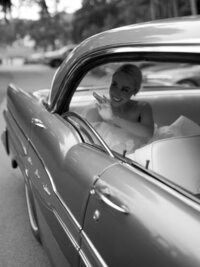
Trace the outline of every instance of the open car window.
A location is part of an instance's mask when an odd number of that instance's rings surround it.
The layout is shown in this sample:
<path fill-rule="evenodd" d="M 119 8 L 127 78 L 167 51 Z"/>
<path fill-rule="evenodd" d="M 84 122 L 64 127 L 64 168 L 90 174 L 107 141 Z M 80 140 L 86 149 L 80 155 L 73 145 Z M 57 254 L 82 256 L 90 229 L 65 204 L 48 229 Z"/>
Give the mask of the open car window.
<path fill-rule="evenodd" d="M 174 87 L 181 90 L 191 88 L 200 88 L 200 65 L 198 64 L 186 63 L 178 62 L 166 62 L 158 61 L 160 62 L 150 61 L 130 61 L 129 63 L 134 64 L 139 67 L 142 72 L 143 76 L 143 85 L 140 91 L 146 91 L 167 90 L 171 88 L 174 89 Z M 111 79 L 113 72 L 121 65 L 122 65 L 128 62 L 120 62 L 116 63 L 108 63 L 95 68 L 88 72 L 80 84 L 78 89 L 81 89 L 93 86 L 97 86 L 106 87 L 109 83 Z"/>
<path fill-rule="evenodd" d="M 200 69 L 199 65 L 188 63 L 160 62 L 148 61 L 134 62 L 114 62 L 101 65 L 89 71 L 82 80 L 75 92 L 70 103 L 69 110 L 78 114 L 88 122 L 96 131 L 112 151 L 123 157 L 128 158 L 145 168 L 161 176 L 175 185 L 195 195 L 200 194 L 200 185 L 198 177 L 199 169 L 198 160 L 200 156 L 200 150 L 198 149 L 200 141 L 200 120 L 196 114 L 200 114 L 199 99 L 195 97 L 195 91 L 198 92 L 200 81 L 199 77 Z M 145 101 L 152 107 L 154 122 L 154 132 L 152 137 L 144 143 L 140 143 L 140 137 L 136 138 L 127 133 L 124 129 L 117 127 L 110 122 L 108 123 L 102 121 L 97 105 L 98 100 L 94 97 L 94 93 L 109 99 L 109 90 L 113 74 L 119 67 L 127 63 L 134 64 L 140 68 L 143 77 L 141 89 L 137 95 L 132 97 L 138 101 Z M 99 144 L 89 142 L 90 144 L 99 146 Z"/>

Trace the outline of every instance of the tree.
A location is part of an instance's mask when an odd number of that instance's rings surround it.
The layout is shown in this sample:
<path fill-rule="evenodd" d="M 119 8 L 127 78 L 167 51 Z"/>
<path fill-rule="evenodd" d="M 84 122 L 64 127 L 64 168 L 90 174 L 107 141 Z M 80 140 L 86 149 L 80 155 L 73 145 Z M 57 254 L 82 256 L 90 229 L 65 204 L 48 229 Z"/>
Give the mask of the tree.
<path fill-rule="evenodd" d="M 0 5 L 2 8 L 2 10 L 4 14 L 4 19 L 7 23 L 8 22 L 7 15 L 10 11 L 12 6 L 12 4 L 11 0 L 0 0 Z"/>
<path fill-rule="evenodd" d="M 41 47 L 45 50 L 48 48 L 55 49 L 57 44 L 63 45 L 71 42 L 72 36 L 71 38 L 72 32 L 72 22 L 71 24 L 72 19 L 71 16 L 64 12 L 60 12 L 55 15 L 48 18 L 44 17 L 41 18 L 37 21 L 32 21 L 29 26 L 29 34 L 31 38 L 35 41 L 36 47 Z"/>
<path fill-rule="evenodd" d="M 41 17 L 45 17 L 43 16 L 49 17 L 49 13 L 47 3 L 46 5 L 46 0 L 21 0 L 21 2 L 25 2 L 30 5 L 34 3 L 34 4 L 37 3 L 40 7 L 41 11 L 40 12 Z M 2 12 L 4 13 L 4 17 L 6 21 L 8 21 L 7 14 L 10 13 L 11 10 L 13 5 L 12 2 L 12 0 L 0 0 L 0 5 L 2 8 Z M 55 0 L 57 1 L 59 0 Z"/>
<path fill-rule="evenodd" d="M 178 0 L 150 0 L 146 2 L 147 6 L 149 6 L 150 20 L 163 19 L 161 18 L 177 17 L 178 15 Z"/>
<path fill-rule="evenodd" d="M 41 8 L 40 13 L 41 18 L 49 18 L 50 16 L 48 9 L 48 7 L 46 3 L 46 0 L 38 0 L 36 1 L 40 7 Z"/>
<path fill-rule="evenodd" d="M 75 12 L 73 23 L 73 35 L 75 42 L 78 42 L 85 38 L 97 33 L 101 31 L 109 28 L 118 26 L 119 24 L 119 12 L 117 4 L 121 1 L 117 0 L 83 0 L 82 4 L 82 8 Z"/>
<path fill-rule="evenodd" d="M 64 12 L 58 13 L 57 10 L 57 5 L 60 0 L 54 0 L 55 6 L 55 10 L 53 14 L 49 12 L 48 6 L 46 0 L 21 0 L 21 2 L 30 5 L 37 3 L 40 8 L 40 19 L 37 21 L 31 21 L 27 22 L 23 21 L 11 21 L 15 24 L 14 29 L 16 33 L 13 38 L 23 38 L 27 33 L 34 39 L 37 46 L 41 46 L 45 49 L 50 46 L 54 49 L 59 42 L 62 44 L 68 44 L 73 38 L 74 42 L 78 42 L 92 35 L 102 31 L 120 26 L 146 21 L 171 17 L 183 16 L 200 13 L 200 0 L 120 0 L 82 0 L 82 7 L 74 14 L 73 19 L 65 19 L 71 17 Z M 0 4 L 5 15 L 5 19 L 7 19 L 6 15 L 12 7 L 12 0 L 0 0 Z M 15 32 L 11 31 L 8 34 L 9 43 L 11 39 L 12 39 L 10 33 Z"/>
<path fill-rule="evenodd" d="M 196 0 L 190 0 L 190 4 L 191 12 L 192 15 L 197 15 L 197 5 Z"/>
<path fill-rule="evenodd" d="M 16 34 L 14 25 L 10 23 L 0 23 L 0 46 L 2 47 L 6 47 L 7 45 L 11 45 L 16 39 Z"/>

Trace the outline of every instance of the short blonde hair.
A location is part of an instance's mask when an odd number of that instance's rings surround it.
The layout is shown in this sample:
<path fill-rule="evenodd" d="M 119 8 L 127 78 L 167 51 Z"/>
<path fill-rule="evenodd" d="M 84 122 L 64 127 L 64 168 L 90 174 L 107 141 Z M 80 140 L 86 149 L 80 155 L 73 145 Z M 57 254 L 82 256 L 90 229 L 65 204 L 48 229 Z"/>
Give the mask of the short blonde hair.
<path fill-rule="evenodd" d="M 140 90 L 142 82 L 142 73 L 141 71 L 136 65 L 132 64 L 125 64 L 121 66 L 115 71 L 114 75 L 115 74 L 121 72 L 125 73 L 126 74 L 127 74 L 132 77 L 135 83 L 135 88 L 136 92 L 134 93 L 136 93 Z"/>

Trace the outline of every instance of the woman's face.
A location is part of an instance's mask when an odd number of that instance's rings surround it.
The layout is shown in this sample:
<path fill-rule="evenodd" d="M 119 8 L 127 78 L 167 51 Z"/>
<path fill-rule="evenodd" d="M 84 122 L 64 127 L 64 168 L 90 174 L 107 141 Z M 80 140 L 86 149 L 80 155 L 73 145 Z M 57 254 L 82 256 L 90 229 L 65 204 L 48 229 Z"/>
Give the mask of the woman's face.
<path fill-rule="evenodd" d="M 127 74 L 122 72 L 118 72 L 113 75 L 112 82 L 111 84 L 109 94 L 110 92 L 110 97 L 111 105 L 115 107 L 118 107 L 123 105 L 129 101 L 132 95 L 136 93 L 134 78 Z"/>

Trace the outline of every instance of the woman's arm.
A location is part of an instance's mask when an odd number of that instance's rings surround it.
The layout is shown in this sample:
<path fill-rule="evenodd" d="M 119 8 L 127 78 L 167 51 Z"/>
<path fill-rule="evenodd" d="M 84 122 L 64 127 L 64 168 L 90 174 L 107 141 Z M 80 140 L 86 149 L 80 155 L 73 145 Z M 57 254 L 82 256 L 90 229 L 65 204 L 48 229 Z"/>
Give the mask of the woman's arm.
<path fill-rule="evenodd" d="M 140 122 L 135 122 L 123 119 L 122 118 L 113 116 L 113 123 L 126 130 L 126 131 L 139 137 L 147 138 L 151 138 L 153 134 L 154 130 L 154 125 L 153 114 L 151 106 L 147 103 L 142 103 L 141 111 L 140 115 L 141 119 Z"/>

